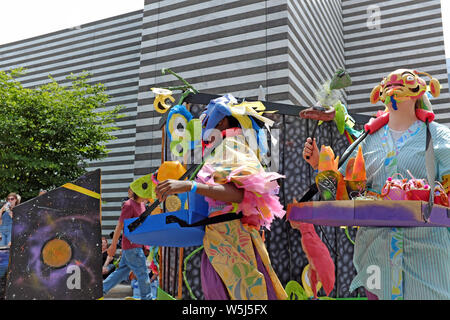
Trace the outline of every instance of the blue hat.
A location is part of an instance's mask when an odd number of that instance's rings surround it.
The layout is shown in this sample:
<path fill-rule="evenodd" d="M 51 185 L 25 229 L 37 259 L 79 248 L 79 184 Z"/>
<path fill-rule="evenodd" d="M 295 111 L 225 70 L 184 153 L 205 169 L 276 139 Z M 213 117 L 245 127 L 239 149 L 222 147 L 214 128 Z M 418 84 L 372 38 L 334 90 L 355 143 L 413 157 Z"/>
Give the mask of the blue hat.
<path fill-rule="evenodd" d="M 202 124 L 203 129 L 202 132 L 202 137 L 203 141 L 208 140 L 210 133 L 208 130 L 213 129 L 217 126 L 220 121 L 224 118 L 232 115 L 230 105 L 238 102 L 231 94 L 225 94 L 227 95 L 211 100 L 209 104 L 206 106 L 204 111 L 200 117 Z"/>

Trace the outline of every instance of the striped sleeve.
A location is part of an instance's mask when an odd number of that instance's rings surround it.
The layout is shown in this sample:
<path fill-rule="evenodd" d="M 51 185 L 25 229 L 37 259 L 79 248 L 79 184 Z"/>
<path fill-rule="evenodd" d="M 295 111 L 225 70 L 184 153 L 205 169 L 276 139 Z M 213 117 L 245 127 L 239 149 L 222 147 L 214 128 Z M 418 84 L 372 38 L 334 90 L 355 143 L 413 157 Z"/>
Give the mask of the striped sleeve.
<path fill-rule="evenodd" d="M 434 147 L 437 166 L 438 179 L 442 182 L 442 177 L 450 174 L 450 129 L 443 125 L 439 124 L 435 124 L 433 132 L 435 130 L 434 137 Z"/>

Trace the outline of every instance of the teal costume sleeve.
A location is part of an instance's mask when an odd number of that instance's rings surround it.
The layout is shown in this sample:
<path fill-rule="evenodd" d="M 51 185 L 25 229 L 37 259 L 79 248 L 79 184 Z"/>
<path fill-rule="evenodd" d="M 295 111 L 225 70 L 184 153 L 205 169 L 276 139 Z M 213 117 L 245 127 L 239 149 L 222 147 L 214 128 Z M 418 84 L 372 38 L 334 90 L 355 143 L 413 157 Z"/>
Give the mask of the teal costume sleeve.
<path fill-rule="evenodd" d="M 446 126 L 439 124 L 435 124 L 434 128 L 435 134 L 433 135 L 434 141 L 433 139 L 434 150 L 437 166 L 436 165 L 437 171 L 437 176 L 440 181 L 442 181 L 442 177 L 450 174 L 450 129 Z"/>

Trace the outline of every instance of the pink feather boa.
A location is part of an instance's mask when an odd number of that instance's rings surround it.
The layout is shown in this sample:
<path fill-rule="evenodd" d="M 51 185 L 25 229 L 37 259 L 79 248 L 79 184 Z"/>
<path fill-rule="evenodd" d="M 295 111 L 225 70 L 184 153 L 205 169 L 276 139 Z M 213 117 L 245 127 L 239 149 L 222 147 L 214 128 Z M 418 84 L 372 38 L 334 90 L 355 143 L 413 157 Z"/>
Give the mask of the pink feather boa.
<path fill-rule="evenodd" d="M 251 168 L 254 173 L 249 174 L 249 168 L 245 166 L 238 167 L 228 174 L 226 171 L 218 172 L 210 164 L 205 164 L 197 177 L 197 181 L 209 185 L 215 185 L 224 184 L 232 182 L 237 188 L 244 189 L 244 198 L 242 202 L 237 204 L 225 203 L 208 198 L 206 199 L 211 207 L 226 206 L 218 212 L 225 213 L 232 211 L 242 212 L 244 216 L 241 222 L 253 225 L 266 227 L 269 230 L 274 217 L 282 218 L 286 213 L 277 195 L 279 191 L 279 186 L 276 180 L 285 177 L 275 172 L 265 172 L 262 168 L 258 171 Z M 217 176 L 221 176 L 218 184 L 217 180 Z"/>

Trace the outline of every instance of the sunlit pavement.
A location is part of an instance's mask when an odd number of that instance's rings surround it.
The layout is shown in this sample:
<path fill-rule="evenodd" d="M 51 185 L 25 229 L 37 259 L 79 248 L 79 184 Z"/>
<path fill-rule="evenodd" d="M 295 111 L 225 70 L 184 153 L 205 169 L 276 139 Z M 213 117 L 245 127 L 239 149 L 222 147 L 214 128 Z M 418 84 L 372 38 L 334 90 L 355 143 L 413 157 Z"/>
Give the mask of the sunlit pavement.
<path fill-rule="evenodd" d="M 110 290 L 110 292 L 106 295 L 105 296 L 103 300 L 124 300 L 125 297 L 134 295 L 133 294 L 133 293 L 130 285 L 120 284 Z"/>

